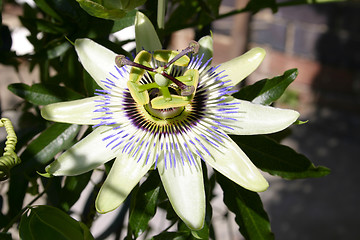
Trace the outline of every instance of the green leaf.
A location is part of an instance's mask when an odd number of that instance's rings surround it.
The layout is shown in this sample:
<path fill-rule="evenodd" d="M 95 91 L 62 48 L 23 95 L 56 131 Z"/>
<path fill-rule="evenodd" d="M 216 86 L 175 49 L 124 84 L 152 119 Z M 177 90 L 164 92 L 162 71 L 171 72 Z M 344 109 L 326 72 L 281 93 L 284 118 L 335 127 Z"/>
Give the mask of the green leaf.
<path fill-rule="evenodd" d="M 220 4 L 221 4 L 221 0 L 201 0 L 200 3 L 206 13 L 207 13 L 214 19 L 218 16 L 219 12 Z"/>
<path fill-rule="evenodd" d="M 4 232 L 0 232 L 0 239 L 3 240 L 12 240 L 13 239 L 11 235 L 11 233 Z M 0 3 L 1 5 L 1 1 Z"/>
<path fill-rule="evenodd" d="M 137 238 L 145 231 L 148 229 L 150 219 L 155 215 L 156 211 L 158 198 L 160 190 L 160 179 L 156 171 L 152 171 L 146 181 L 141 185 L 136 193 L 132 197 L 133 201 L 131 204 L 130 212 L 129 223 L 130 230 L 134 237 Z"/>
<path fill-rule="evenodd" d="M 187 233 L 192 237 L 187 239 L 209 239 L 209 231 L 208 222 L 205 222 L 205 223 L 202 229 L 198 230 L 192 230 L 189 228 L 187 226 L 184 222 L 180 220 L 178 223 L 178 232 Z M 211 217 L 207 219 L 211 221 Z"/>
<path fill-rule="evenodd" d="M 129 12 L 124 16 L 124 17 L 119 20 L 114 20 L 114 24 L 112 29 L 111 32 L 113 33 L 121 30 L 127 27 L 131 26 L 135 24 L 135 19 L 137 11 L 138 10 L 133 10 Z"/>
<path fill-rule="evenodd" d="M 73 140 L 76 136 L 80 128 L 78 125 L 74 125 L 61 123 L 55 123 L 48 128 L 39 135 L 35 140 L 30 143 L 20 157 L 23 161 L 16 170 L 25 173 L 30 173 L 42 165 L 48 164 L 51 159 L 58 153 L 63 150 L 69 147 Z"/>
<path fill-rule="evenodd" d="M 89 182 L 92 174 L 92 171 L 76 176 L 67 176 L 65 181 L 64 186 L 61 190 L 60 197 L 60 203 L 62 208 L 66 211 L 68 211 L 79 198 L 82 192 Z"/>
<path fill-rule="evenodd" d="M 22 240 L 35 240 L 62 239 L 66 240 L 77 239 L 81 240 L 82 239 L 94 239 L 89 230 L 84 225 L 72 218 L 68 215 L 62 211 L 56 208 L 49 206 L 43 205 L 45 206 L 38 206 L 30 207 L 27 213 L 23 214 L 20 224 L 19 233 Z"/>
<path fill-rule="evenodd" d="M 287 71 L 282 75 L 275 77 L 271 79 L 264 79 L 257 82 L 252 85 L 247 86 L 243 88 L 237 93 L 232 96 L 237 97 L 235 98 L 251 101 L 258 104 L 269 105 L 273 102 L 280 98 L 288 86 L 294 81 L 298 74 L 297 69 L 291 69 Z"/>
<path fill-rule="evenodd" d="M 84 86 L 85 89 L 88 96 L 94 96 L 95 90 L 97 89 L 101 89 L 101 87 L 97 84 L 95 80 L 93 80 L 93 79 L 88 72 L 84 70 L 83 72 Z"/>
<path fill-rule="evenodd" d="M 51 22 L 41 19 L 36 19 L 36 25 L 39 32 L 44 32 L 52 34 L 64 34 L 66 33 L 68 29 L 55 23 Z"/>
<path fill-rule="evenodd" d="M 271 231 L 269 219 L 266 212 L 263 208 L 262 202 L 258 194 L 245 189 L 241 187 L 219 173 L 217 173 L 217 180 L 223 190 L 224 194 L 224 202 L 231 212 L 232 212 L 236 215 L 235 220 L 238 225 L 243 236 L 248 240 L 252 239 L 257 240 L 269 240 L 274 239 L 274 235 Z"/>
<path fill-rule="evenodd" d="M 126 11 L 119 9 L 113 8 L 115 9 L 110 8 L 106 8 L 106 7 L 94 1 L 88 0 L 76 0 L 85 11 L 92 16 L 105 19 L 117 20 L 120 19 L 126 15 Z"/>
<path fill-rule="evenodd" d="M 51 42 L 49 47 L 46 51 L 47 57 L 49 59 L 53 59 L 62 56 L 71 48 L 71 44 L 67 41 L 63 42 L 60 41 L 60 42 L 56 40 L 57 41 Z"/>
<path fill-rule="evenodd" d="M 286 179 L 294 179 L 316 177 L 320 177 L 328 175 L 331 172 L 328 168 L 320 166 L 316 167 L 303 155 L 296 152 L 290 147 L 280 144 L 265 136 L 259 135 L 255 136 L 230 136 L 240 147 L 257 167 L 273 175 L 279 176 Z"/>
<path fill-rule="evenodd" d="M 40 179 L 42 183 L 44 189 L 46 189 L 47 204 L 52 206 L 55 207 L 59 207 L 60 205 L 61 190 L 62 180 L 63 180 L 62 177 L 58 177 L 46 178 L 46 177 Z M 36 182 L 36 179 L 33 181 Z"/>
<path fill-rule="evenodd" d="M 74 100 L 78 99 L 83 96 L 68 88 L 56 85 L 42 84 L 41 83 L 30 86 L 23 83 L 16 83 L 8 86 L 8 89 L 16 95 L 24 99 L 33 104 L 38 105 L 45 105 L 62 101 L 70 100 Z"/>
<path fill-rule="evenodd" d="M 59 15 L 48 3 L 48 1 L 44 0 L 34 0 L 36 4 L 36 6 L 40 8 L 43 11 L 52 17 L 60 21 L 62 21 L 62 19 Z"/>

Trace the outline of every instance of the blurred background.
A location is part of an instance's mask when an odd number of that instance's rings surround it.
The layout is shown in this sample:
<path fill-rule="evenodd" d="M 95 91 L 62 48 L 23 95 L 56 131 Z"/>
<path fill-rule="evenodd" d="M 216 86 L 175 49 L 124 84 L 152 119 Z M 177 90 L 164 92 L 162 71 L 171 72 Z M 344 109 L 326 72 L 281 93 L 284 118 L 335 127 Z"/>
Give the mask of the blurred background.
<path fill-rule="evenodd" d="M 298 68 L 299 76 L 276 105 L 297 109 L 301 114 L 301 120 L 308 120 L 307 124 L 293 126 L 291 135 L 285 139 L 284 143 L 289 144 L 299 152 L 307 156 L 316 165 L 323 165 L 331 168 L 331 173 L 324 178 L 288 181 L 267 175 L 270 182 L 270 189 L 261 194 L 265 207 L 270 217 L 272 230 L 278 240 L 360 239 L 360 193 L 359 189 L 360 177 L 359 170 L 360 166 L 360 3 L 334 3 L 280 8 L 274 15 L 271 10 L 263 10 L 253 15 L 245 13 L 215 21 L 211 26 L 214 36 L 214 65 L 236 57 L 251 47 L 258 46 L 266 48 L 267 56 L 256 72 L 246 79 L 245 84 L 279 75 L 290 68 Z M 18 72 L 14 67 L 0 64 L 0 117 L 7 117 L 12 120 L 17 130 L 26 131 L 30 128 L 35 127 L 37 123 L 21 120 L 18 106 L 23 102 L 6 88 L 8 84 L 21 82 L 31 84 L 39 81 L 39 70 L 35 69 L 30 74 L 28 62 L 22 61 L 18 67 Z M 22 8 L 18 5 L 5 3 L 3 7 L 1 35 L 3 43 L 1 51 L 6 51 L 10 48 L 18 54 L 25 54 L 33 51 L 32 46 L 25 37 L 30 34 L 21 24 L 18 17 L 22 15 Z M 228 212 L 219 195 L 214 200 L 214 219 L 218 229 L 216 233 L 219 239 L 241 239 L 233 215 Z M 184 29 L 173 34 L 170 46 L 175 49 L 181 49 L 196 35 L 192 29 Z M 226 12 L 246 6 L 246 0 L 223 0 L 219 11 Z M 129 29 L 126 35 L 129 39 L 133 38 L 133 31 Z M 0 134 L 0 143 L 4 140 L 5 134 L 1 129 Z M 6 183 L 0 186 L 1 193 L 6 190 Z M 100 235 L 101 229 L 95 230 L 95 237 Z M 12 39 L 7 37 L 10 31 Z"/>

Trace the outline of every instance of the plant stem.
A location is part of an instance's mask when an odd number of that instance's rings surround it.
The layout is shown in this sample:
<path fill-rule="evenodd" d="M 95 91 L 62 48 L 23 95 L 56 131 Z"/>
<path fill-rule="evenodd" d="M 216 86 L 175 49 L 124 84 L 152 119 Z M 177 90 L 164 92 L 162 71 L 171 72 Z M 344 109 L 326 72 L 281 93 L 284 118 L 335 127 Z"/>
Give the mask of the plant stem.
<path fill-rule="evenodd" d="M 294 6 L 308 4 L 318 4 L 336 2 L 344 2 L 347 0 L 297 0 L 293 1 L 289 1 L 281 2 L 276 4 L 277 7 L 281 7 Z M 245 8 L 233 10 L 223 14 L 219 15 L 215 20 L 218 20 L 224 18 L 241 13 L 247 12 L 252 10 L 249 8 L 245 7 Z"/>
<path fill-rule="evenodd" d="M 166 0 L 158 0 L 157 15 L 157 22 L 159 29 L 164 29 L 164 24 L 165 12 L 166 4 Z"/>
<path fill-rule="evenodd" d="M 47 188 L 48 187 L 46 187 L 43 192 L 42 192 L 29 203 L 22 209 L 19 212 L 9 223 L 2 231 L 3 232 L 7 232 L 12 226 L 30 206 L 40 198 L 41 198 L 44 193 L 46 192 Z"/>

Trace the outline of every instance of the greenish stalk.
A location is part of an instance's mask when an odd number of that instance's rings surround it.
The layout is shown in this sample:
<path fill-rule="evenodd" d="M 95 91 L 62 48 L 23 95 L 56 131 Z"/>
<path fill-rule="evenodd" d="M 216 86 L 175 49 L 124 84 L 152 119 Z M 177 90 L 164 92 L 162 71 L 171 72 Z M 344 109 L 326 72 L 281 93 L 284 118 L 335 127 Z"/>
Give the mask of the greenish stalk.
<path fill-rule="evenodd" d="M 159 29 L 164 29 L 164 24 L 165 12 L 166 4 L 166 0 L 158 0 L 157 17 L 157 22 Z"/>
<path fill-rule="evenodd" d="M 346 0 L 298 0 L 294 1 L 289 1 L 278 3 L 277 6 L 280 7 L 292 6 L 304 4 L 320 4 L 324 3 L 341 2 L 346 2 Z"/>
<path fill-rule="evenodd" d="M 319 4 L 337 2 L 345 2 L 348 0 L 296 0 L 294 1 L 288 1 L 277 3 L 277 7 L 281 7 L 294 6 L 308 4 Z M 217 20 L 241 13 L 247 12 L 251 10 L 246 7 L 245 8 L 233 10 L 223 14 L 219 15 L 216 19 Z"/>

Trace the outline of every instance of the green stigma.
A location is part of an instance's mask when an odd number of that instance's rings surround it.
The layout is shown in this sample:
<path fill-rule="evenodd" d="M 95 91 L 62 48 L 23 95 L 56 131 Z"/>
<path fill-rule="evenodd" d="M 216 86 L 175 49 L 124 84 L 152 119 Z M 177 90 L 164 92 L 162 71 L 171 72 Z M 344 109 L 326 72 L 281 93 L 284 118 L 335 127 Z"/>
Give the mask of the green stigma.
<path fill-rule="evenodd" d="M 173 66 L 187 67 L 191 59 L 186 55 L 189 53 L 196 53 L 199 48 L 199 44 L 196 42 L 191 42 L 188 47 L 180 52 L 169 50 L 158 50 L 151 54 L 146 51 L 140 51 L 135 58 L 133 62 L 120 55 L 115 58 L 115 62 L 118 67 L 121 67 L 125 65 L 131 66 L 129 79 L 127 85 L 131 95 L 136 102 L 140 105 L 149 105 L 149 109 L 154 109 L 154 113 L 164 113 L 165 116 L 169 113 L 168 109 L 182 108 L 189 104 L 194 97 L 199 78 L 199 72 L 195 69 L 189 69 L 180 76 L 172 76 L 171 74 Z M 145 74 L 148 74 L 153 81 L 145 84 L 142 80 Z M 162 63 L 161 66 L 155 67 L 150 66 L 153 59 Z M 163 110 L 157 112 L 155 109 Z M 177 111 L 169 111 L 172 112 L 179 112 Z"/>

